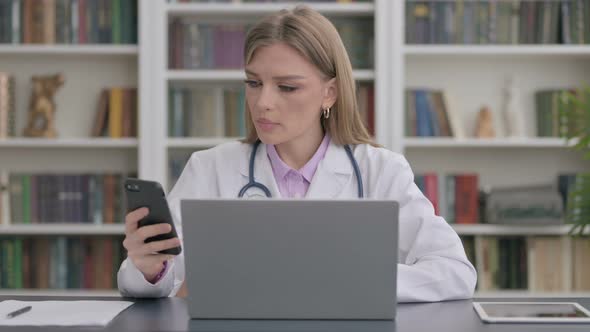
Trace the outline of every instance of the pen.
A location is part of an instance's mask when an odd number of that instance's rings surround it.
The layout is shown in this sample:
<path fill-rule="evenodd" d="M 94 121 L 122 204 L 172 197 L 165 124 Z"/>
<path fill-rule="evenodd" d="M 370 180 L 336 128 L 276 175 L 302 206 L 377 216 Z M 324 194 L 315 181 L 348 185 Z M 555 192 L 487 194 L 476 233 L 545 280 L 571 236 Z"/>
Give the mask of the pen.
<path fill-rule="evenodd" d="M 6 318 L 13 318 L 19 315 L 27 312 L 31 310 L 32 308 L 32 306 L 27 306 L 12 312 L 8 314 L 7 314 Z"/>

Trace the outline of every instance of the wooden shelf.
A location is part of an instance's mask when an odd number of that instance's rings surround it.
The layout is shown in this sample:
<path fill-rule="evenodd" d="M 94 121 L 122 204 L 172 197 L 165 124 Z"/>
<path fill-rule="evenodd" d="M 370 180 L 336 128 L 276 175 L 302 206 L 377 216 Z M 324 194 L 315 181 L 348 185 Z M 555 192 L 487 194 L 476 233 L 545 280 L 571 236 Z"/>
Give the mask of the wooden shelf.
<path fill-rule="evenodd" d="M 103 56 L 107 55 L 118 56 L 136 56 L 138 53 L 138 45 L 118 45 L 106 44 L 102 45 L 98 44 L 86 45 L 50 44 L 0 44 L 0 55 L 6 54 L 25 55 L 99 55 Z"/>
<path fill-rule="evenodd" d="M 96 297 L 121 297 L 119 291 L 115 289 L 111 290 L 103 289 L 105 290 L 85 289 L 0 289 L 0 296 L 54 296 L 65 297 L 69 296 Z"/>
<path fill-rule="evenodd" d="M 225 16 L 229 15 L 234 16 L 259 16 L 273 13 L 285 8 L 291 8 L 296 5 L 292 3 L 245 3 L 228 4 L 206 3 L 174 3 L 166 5 L 166 12 L 172 16 Z M 375 3 L 327 3 L 307 3 L 307 5 L 323 14 L 331 16 L 366 16 L 373 15 L 375 10 Z"/>
<path fill-rule="evenodd" d="M 138 145 L 138 140 L 135 138 L 123 138 L 119 139 L 107 138 L 59 138 L 55 139 L 35 138 L 22 138 L 18 137 L 14 138 L 0 139 L 0 147 L 21 148 L 136 148 Z"/>
<path fill-rule="evenodd" d="M 495 291 L 476 291 L 474 295 L 475 298 L 517 298 L 521 297 L 525 298 L 529 298 L 533 297 L 538 298 L 585 298 L 590 297 L 590 292 L 586 291 L 574 291 L 566 292 L 562 291 L 550 292 L 534 292 L 527 290 L 499 290 Z"/>
<path fill-rule="evenodd" d="M 188 138 L 169 138 L 167 145 L 170 148 L 208 148 L 213 147 L 217 145 L 242 139 L 241 137 L 218 137 L 198 138 L 190 137 Z"/>
<path fill-rule="evenodd" d="M 459 235 L 488 235 L 492 236 L 499 235 L 519 235 L 523 236 L 532 235 L 567 235 L 573 225 L 528 225 L 524 226 L 516 225 L 505 225 L 483 224 L 475 224 L 471 225 L 459 224 L 450 224 Z"/>
<path fill-rule="evenodd" d="M 234 82 L 246 79 L 245 78 L 244 70 L 235 69 L 237 70 L 223 70 L 219 69 L 217 70 L 168 70 L 166 73 L 166 78 L 170 81 L 207 81 L 228 82 L 226 81 Z M 374 80 L 375 75 L 373 70 L 354 70 L 353 73 L 354 78 L 359 81 L 370 81 Z"/>
<path fill-rule="evenodd" d="M 96 225 L 92 224 L 70 224 L 61 223 L 57 224 L 23 224 L 1 225 L 0 228 L 0 235 L 125 235 L 125 229 L 123 224 Z"/>
<path fill-rule="evenodd" d="M 585 57 L 590 58 L 590 46 L 586 45 L 404 45 L 403 54 L 407 56 L 483 56 L 530 57 L 556 56 L 563 57 Z"/>
<path fill-rule="evenodd" d="M 403 140 L 404 146 L 408 148 L 431 148 L 435 147 L 454 148 L 469 148 L 473 147 L 484 148 L 566 148 L 572 146 L 572 143 L 567 143 L 565 139 L 561 138 L 504 138 L 486 139 L 470 138 L 460 139 L 445 137 L 408 137 Z"/>

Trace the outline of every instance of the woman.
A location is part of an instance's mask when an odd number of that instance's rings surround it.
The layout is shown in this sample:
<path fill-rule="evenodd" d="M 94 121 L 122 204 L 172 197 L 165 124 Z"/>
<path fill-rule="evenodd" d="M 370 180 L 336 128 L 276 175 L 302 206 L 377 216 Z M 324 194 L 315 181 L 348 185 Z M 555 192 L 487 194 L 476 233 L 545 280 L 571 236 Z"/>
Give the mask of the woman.
<path fill-rule="evenodd" d="M 244 141 L 223 144 L 212 149 L 193 153 L 168 199 L 177 230 L 181 239 L 180 199 L 225 197 L 226 198 L 263 196 L 348 199 L 361 196 L 373 199 L 389 199 L 400 202 L 399 234 L 398 297 L 399 302 L 435 301 L 472 297 L 476 281 L 476 271 L 467 259 L 459 237 L 444 219 L 435 215 L 433 207 L 414 183 L 412 170 L 404 157 L 373 144 L 356 109 L 355 86 L 350 62 L 342 42 L 334 26 L 322 15 L 304 6 L 290 10 L 284 10 L 261 21 L 249 31 L 245 44 L 246 106 L 249 133 Z M 170 231 L 169 225 L 163 224 L 137 228 L 138 221 L 147 214 L 147 209 L 143 208 L 127 214 L 124 245 L 129 254 L 118 272 L 118 286 L 123 295 L 139 297 L 162 297 L 176 294 L 184 281 L 184 256 L 167 256 L 155 252 L 180 245 L 179 238 L 144 244 L 146 238 Z M 267 189 L 246 188 L 249 180 L 249 159 L 254 158 L 254 178 Z"/>

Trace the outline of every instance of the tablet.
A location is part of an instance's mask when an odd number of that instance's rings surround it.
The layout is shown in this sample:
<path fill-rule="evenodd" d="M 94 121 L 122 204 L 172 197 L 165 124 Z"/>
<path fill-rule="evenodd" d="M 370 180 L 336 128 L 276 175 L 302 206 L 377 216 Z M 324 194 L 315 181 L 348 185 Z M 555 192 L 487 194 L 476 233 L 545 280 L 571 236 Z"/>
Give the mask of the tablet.
<path fill-rule="evenodd" d="M 590 312 L 579 304 L 572 302 L 473 302 L 473 307 L 484 322 L 495 323 L 590 323 Z"/>

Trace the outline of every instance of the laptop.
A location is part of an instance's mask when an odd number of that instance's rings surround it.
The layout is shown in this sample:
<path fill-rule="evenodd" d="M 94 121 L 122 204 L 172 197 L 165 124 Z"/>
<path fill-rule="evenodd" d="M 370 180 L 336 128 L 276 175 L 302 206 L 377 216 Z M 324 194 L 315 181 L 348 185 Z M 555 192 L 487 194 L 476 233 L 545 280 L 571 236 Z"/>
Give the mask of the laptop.
<path fill-rule="evenodd" d="M 194 319 L 369 319 L 391 320 L 395 318 L 399 204 L 393 201 L 361 200 L 272 200 L 217 199 L 213 200 L 182 200 L 181 208 L 189 316 Z"/>

